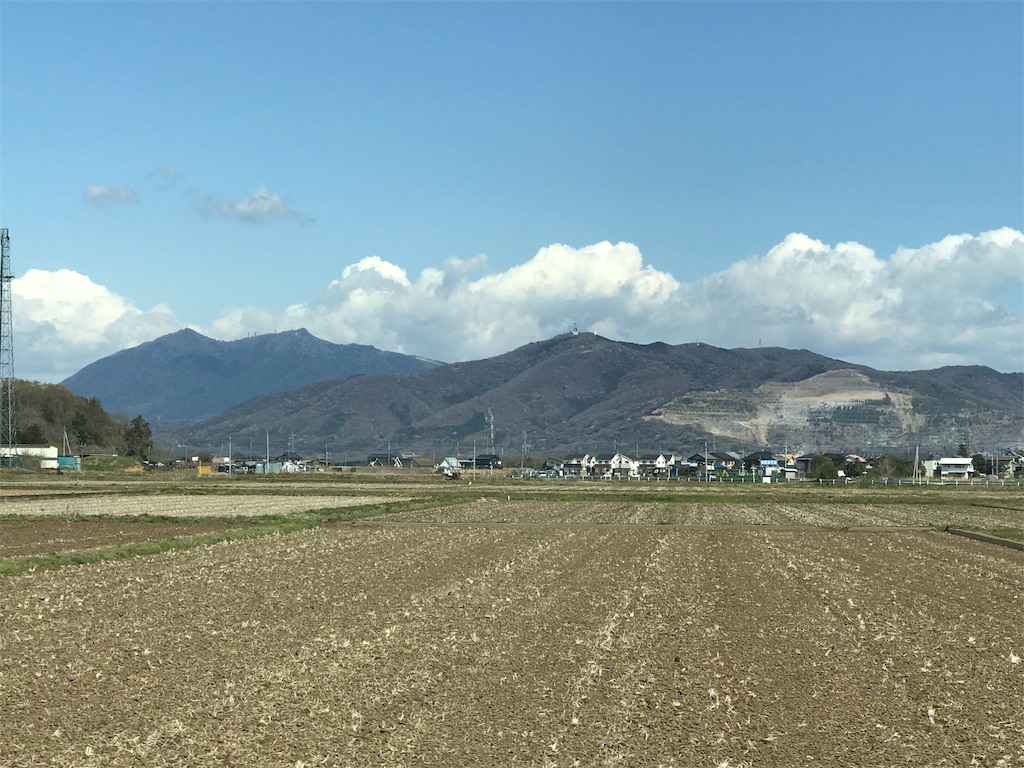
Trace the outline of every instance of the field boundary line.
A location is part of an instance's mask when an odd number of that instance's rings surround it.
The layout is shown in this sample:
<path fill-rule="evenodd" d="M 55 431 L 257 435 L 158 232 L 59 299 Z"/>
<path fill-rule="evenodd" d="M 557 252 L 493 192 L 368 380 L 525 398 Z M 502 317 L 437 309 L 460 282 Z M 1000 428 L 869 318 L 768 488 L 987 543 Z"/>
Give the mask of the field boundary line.
<path fill-rule="evenodd" d="M 820 533 L 876 533 L 899 532 L 933 532 L 941 529 L 931 526 L 825 526 L 809 525 L 733 524 L 656 523 L 552 522 L 452 521 L 416 521 L 365 519 L 345 521 L 348 525 L 360 527 L 425 528 L 468 528 L 472 527 L 517 529 L 550 528 L 626 530 L 635 529 L 666 530 L 673 529 L 700 531 L 809 532 Z"/>
<path fill-rule="evenodd" d="M 943 530 L 947 533 L 992 544 L 1008 547 L 1020 551 L 1024 551 L 1024 542 L 1017 541 L 987 534 L 981 532 L 973 531 L 946 526 Z"/>

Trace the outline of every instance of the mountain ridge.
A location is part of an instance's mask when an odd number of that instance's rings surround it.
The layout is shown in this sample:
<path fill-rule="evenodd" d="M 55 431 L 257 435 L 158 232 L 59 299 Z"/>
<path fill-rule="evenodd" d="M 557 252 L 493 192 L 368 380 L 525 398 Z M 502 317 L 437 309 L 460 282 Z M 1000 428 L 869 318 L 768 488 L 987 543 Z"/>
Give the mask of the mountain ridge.
<path fill-rule="evenodd" d="M 925 443 L 946 449 L 964 440 L 999 447 L 1021 443 L 1024 432 L 1024 373 L 1003 374 L 981 366 L 918 372 L 884 372 L 802 350 L 776 348 L 722 349 L 698 342 L 679 345 L 621 343 L 583 332 L 530 343 L 502 355 L 405 374 L 367 374 L 342 381 L 325 381 L 284 393 L 264 395 L 196 425 L 189 432 L 189 443 L 216 443 L 226 435 L 296 434 L 296 444 L 351 457 L 392 449 L 434 455 L 493 447 L 500 453 L 519 453 L 525 440 L 536 452 L 607 451 L 618 445 L 683 451 L 714 439 L 740 450 L 786 444 L 816 450 L 860 450 Z M 735 393 L 732 400 L 751 399 L 750 412 L 760 414 L 758 426 L 745 434 L 708 416 L 719 400 L 701 411 L 684 398 L 717 392 Z M 815 401 L 809 394 L 796 406 L 798 388 L 841 385 L 844 376 L 855 378 L 866 397 Z M 802 384 L 824 374 L 832 375 L 812 384 Z"/>
<path fill-rule="evenodd" d="M 254 397 L 274 391 L 286 391 L 327 379 L 334 380 L 369 372 L 405 373 L 435 368 L 440 362 L 357 344 L 336 344 L 317 338 L 304 329 L 258 335 L 230 341 L 212 339 L 187 328 L 93 362 L 60 383 L 79 396 L 98 399 L 109 413 L 140 414 L 153 421 L 183 422 L 213 416 Z"/>

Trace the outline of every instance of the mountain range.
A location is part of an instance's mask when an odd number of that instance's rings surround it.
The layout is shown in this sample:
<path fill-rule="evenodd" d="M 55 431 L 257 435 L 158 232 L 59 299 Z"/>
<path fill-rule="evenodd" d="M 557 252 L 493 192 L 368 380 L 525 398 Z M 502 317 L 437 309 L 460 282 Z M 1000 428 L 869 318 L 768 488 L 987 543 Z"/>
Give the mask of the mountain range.
<path fill-rule="evenodd" d="M 413 373 L 442 365 L 436 361 L 355 344 L 336 344 L 314 337 L 304 329 L 255 336 L 233 341 L 214 340 L 187 328 L 141 345 L 121 351 L 90 364 L 60 383 L 72 392 L 85 398 L 97 398 L 107 412 L 129 416 L 142 415 L 153 424 L 187 422 L 215 415 L 259 395 L 293 389 L 324 380 L 336 380 L 363 373 Z"/>
<path fill-rule="evenodd" d="M 631 344 L 581 332 L 536 342 L 492 358 L 432 367 L 415 373 L 366 373 L 261 395 L 194 425 L 176 437 L 192 445 L 226 448 L 231 435 L 236 446 L 248 441 L 262 447 L 267 438 L 280 454 L 288 444 L 305 454 L 357 459 L 378 452 L 422 454 L 429 457 L 488 452 L 515 456 L 524 451 L 553 455 L 575 452 L 694 450 L 704 447 L 742 451 L 767 447 L 800 451 L 912 454 L 918 444 L 923 452 L 950 453 L 963 443 L 972 451 L 990 452 L 1024 443 L 1024 373 L 1001 373 L 981 366 L 955 366 L 915 372 L 885 372 L 800 350 L 776 348 L 722 349 L 705 344 Z"/>

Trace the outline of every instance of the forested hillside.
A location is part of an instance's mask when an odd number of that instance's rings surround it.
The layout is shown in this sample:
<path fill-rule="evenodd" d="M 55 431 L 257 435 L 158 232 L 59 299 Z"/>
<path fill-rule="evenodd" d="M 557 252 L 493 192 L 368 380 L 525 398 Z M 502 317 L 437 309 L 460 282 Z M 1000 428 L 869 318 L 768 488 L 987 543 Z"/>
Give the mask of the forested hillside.
<path fill-rule="evenodd" d="M 102 407 L 98 399 L 77 396 L 62 385 L 20 380 L 14 380 L 17 441 L 22 444 L 48 444 L 61 447 L 65 428 L 73 453 L 81 453 L 102 449 L 115 451 L 121 440 L 121 426 Z"/>

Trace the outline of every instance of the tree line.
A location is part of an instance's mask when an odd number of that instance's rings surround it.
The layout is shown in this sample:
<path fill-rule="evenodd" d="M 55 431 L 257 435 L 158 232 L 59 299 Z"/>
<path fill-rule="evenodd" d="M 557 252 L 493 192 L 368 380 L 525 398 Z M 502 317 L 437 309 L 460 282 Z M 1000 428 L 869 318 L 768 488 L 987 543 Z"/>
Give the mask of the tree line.
<path fill-rule="evenodd" d="M 25 445 L 49 444 L 62 447 L 65 433 L 74 453 L 112 452 L 147 460 L 152 452 L 153 444 L 150 426 L 140 414 L 129 421 L 116 418 L 106 412 L 98 399 L 80 397 L 61 385 L 14 379 L 14 389 L 16 410 L 16 442 Z"/>

